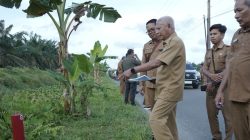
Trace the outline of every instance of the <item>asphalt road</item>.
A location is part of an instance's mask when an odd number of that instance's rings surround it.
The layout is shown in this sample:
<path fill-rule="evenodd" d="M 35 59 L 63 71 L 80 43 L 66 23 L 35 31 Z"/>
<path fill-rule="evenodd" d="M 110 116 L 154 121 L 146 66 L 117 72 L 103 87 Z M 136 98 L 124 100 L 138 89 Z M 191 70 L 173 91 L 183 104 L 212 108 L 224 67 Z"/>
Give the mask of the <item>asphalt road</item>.
<path fill-rule="evenodd" d="M 211 140 L 212 138 L 210 131 L 207 115 L 205 101 L 205 92 L 201 92 L 200 89 L 194 89 L 186 87 L 184 91 L 184 96 L 183 101 L 179 102 L 177 106 L 177 123 L 179 134 L 179 139 L 182 140 Z M 219 118 L 221 131 L 224 137 L 225 132 L 224 125 L 224 121 L 221 112 L 219 114 Z M 136 100 L 141 104 L 143 99 L 143 98 L 144 97 L 138 94 L 137 93 Z"/>

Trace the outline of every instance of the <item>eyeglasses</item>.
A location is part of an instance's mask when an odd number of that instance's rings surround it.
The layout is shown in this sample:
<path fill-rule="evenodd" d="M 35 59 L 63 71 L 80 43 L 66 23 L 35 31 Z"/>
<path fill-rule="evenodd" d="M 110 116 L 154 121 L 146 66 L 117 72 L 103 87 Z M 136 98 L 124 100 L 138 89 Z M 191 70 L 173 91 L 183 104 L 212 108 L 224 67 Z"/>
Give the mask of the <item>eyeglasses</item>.
<path fill-rule="evenodd" d="M 155 29 L 153 28 L 148 30 L 147 31 L 146 33 L 148 34 L 149 33 L 155 32 Z"/>

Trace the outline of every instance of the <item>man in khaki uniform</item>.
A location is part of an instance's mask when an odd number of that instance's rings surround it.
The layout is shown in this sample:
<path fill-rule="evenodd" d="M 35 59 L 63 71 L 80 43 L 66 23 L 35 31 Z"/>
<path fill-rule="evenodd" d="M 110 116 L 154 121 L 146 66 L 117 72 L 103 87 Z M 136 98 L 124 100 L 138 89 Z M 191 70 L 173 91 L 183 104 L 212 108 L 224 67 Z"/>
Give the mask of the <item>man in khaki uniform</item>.
<path fill-rule="evenodd" d="M 203 63 L 204 65 L 203 61 L 200 65 L 200 71 L 199 69 L 201 80 L 201 85 L 204 85 L 204 79 L 205 81 L 203 71 Z"/>
<path fill-rule="evenodd" d="M 221 85 L 218 91 L 215 101 L 218 105 L 219 102 L 224 102 L 225 88 L 229 94 L 229 100 L 231 101 L 230 108 L 231 106 L 230 113 L 232 114 L 231 119 L 232 117 L 232 123 L 236 140 L 250 140 L 250 85 L 249 87 L 250 79 L 250 0 L 236 0 L 234 9 L 235 13 L 235 17 L 241 27 L 238 31 L 236 31 L 232 39 L 231 46 L 232 46 L 231 51 L 231 58 L 229 63 L 226 68 L 226 72 Z"/>
<path fill-rule="evenodd" d="M 122 67 L 122 63 L 125 58 L 124 55 L 120 61 L 119 60 L 117 71 L 118 72 L 117 76 L 120 77 L 120 76 L 122 77 L 119 79 L 120 83 L 120 94 L 123 95 L 124 95 L 125 91 L 125 80 L 123 76 L 121 76 L 122 75 L 123 71 Z"/>
<path fill-rule="evenodd" d="M 206 103 L 208 118 L 212 135 L 214 140 L 222 140 L 222 135 L 220 131 L 219 125 L 218 114 L 220 109 L 222 109 L 222 113 L 224 118 L 225 126 L 225 131 L 226 135 L 225 140 L 231 140 L 233 131 L 231 126 L 229 109 L 229 102 L 227 97 L 226 99 L 223 108 L 218 108 L 215 103 L 215 97 L 221 81 L 222 79 L 226 63 L 226 59 L 230 46 L 225 45 L 223 41 L 224 36 L 227 28 L 223 25 L 219 24 L 215 24 L 210 27 L 210 34 L 211 42 L 213 43 L 213 47 L 206 52 L 205 59 L 203 69 L 203 73 L 206 77 L 207 90 L 206 91 Z"/>
<path fill-rule="evenodd" d="M 154 59 L 158 56 L 160 52 L 158 47 L 161 41 L 158 39 L 155 33 L 156 19 L 151 19 L 146 23 L 146 27 L 148 35 L 151 39 L 150 41 L 149 41 L 144 45 L 142 59 L 142 64 L 145 63 L 149 62 L 150 60 Z M 145 81 L 140 83 L 142 88 L 144 92 L 144 100 L 145 108 L 151 108 L 151 110 L 153 106 L 155 101 L 155 83 L 149 81 Z M 153 69 L 146 72 L 142 72 L 141 75 L 146 75 L 152 78 L 155 78 L 157 69 Z"/>
<path fill-rule="evenodd" d="M 176 122 L 176 106 L 178 101 L 182 100 L 183 96 L 184 84 L 184 77 L 186 60 L 184 43 L 177 35 L 175 32 L 175 28 L 173 18 L 168 16 L 164 16 L 157 20 L 156 27 L 156 33 L 160 38 L 163 42 L 163 46 L 159 55 L 156 59 L 150 60 L 149 62 L 133 68 L 129 69 L 123 73 L 127 78 L 134 74 L 138 72 L 144 72 L 152 69 L 157 68 L 156 81 L 156 102 L 150 115 L 149 122 L 156 140 L 178 140 L 178 134 Z"/>

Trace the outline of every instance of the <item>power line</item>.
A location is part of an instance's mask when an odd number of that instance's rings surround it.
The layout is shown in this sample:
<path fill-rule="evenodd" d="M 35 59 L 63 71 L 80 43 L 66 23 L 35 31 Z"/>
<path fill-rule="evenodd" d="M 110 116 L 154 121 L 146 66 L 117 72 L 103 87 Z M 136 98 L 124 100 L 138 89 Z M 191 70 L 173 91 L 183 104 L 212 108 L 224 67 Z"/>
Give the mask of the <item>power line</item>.
<path fill-rule="evenodd" d="M 188 29 L 190 30 L 184 30 L 184 33 L 188 33 L 192 31 L 197 29 L 198 26 L 199 28 L 200 24 L 201 26 L 203 22 L 201 21 L 199 22 L 192 27 Z M 210 19 L 221 16 L 228 13 L 234 11 L 232 9 L 230 10 L 226 10 L 228 11 L 223 12 L 212 17 Z"/>
<path fill-rule="evenodd" d="M 193 32 L 191 31 L 197 30 L 199 26 L 201 26 L 203 23 L 203 19 L 200 19 L 199 17 L 199 22 L 196 23 L 198 24 L 193 24 L 195 25 L 186 30 L 182 31 L 182 32 L 186 34 L 187 33 L 188 34 Z M 197 18 L 196 22 L 198 20 Z"/>
<path fill-rule="evenodd" d="M 233 11 L 235 10 L 229 10 L 227 11 L 226 11 L 222 13 L 216 15 L 212 17 L 211 18 L 211 19 L 217 17 L 228 13 Z"/>
<path fill-rule="evenodd" d="M 176 1 L 177 0 L 175 0 L 166 0 L 164 4 L 163 4 L 161 9 L 160 10 L 161 13 L 166 12 L 167 14 L 172 7 L 172 4 L 173 6 Z"/>

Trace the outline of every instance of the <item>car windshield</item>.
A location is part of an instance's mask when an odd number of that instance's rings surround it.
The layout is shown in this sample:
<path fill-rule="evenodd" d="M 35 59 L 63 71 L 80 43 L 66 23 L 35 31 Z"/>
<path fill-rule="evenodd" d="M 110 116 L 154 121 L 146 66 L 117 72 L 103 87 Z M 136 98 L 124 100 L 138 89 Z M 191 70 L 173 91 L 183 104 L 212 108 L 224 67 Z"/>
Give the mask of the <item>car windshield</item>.
<path fill-rule="evenodd" d="M 191 65 L 193 64 L 186 64 L 186 70 L 195 70 L 193 66 Z"/>

